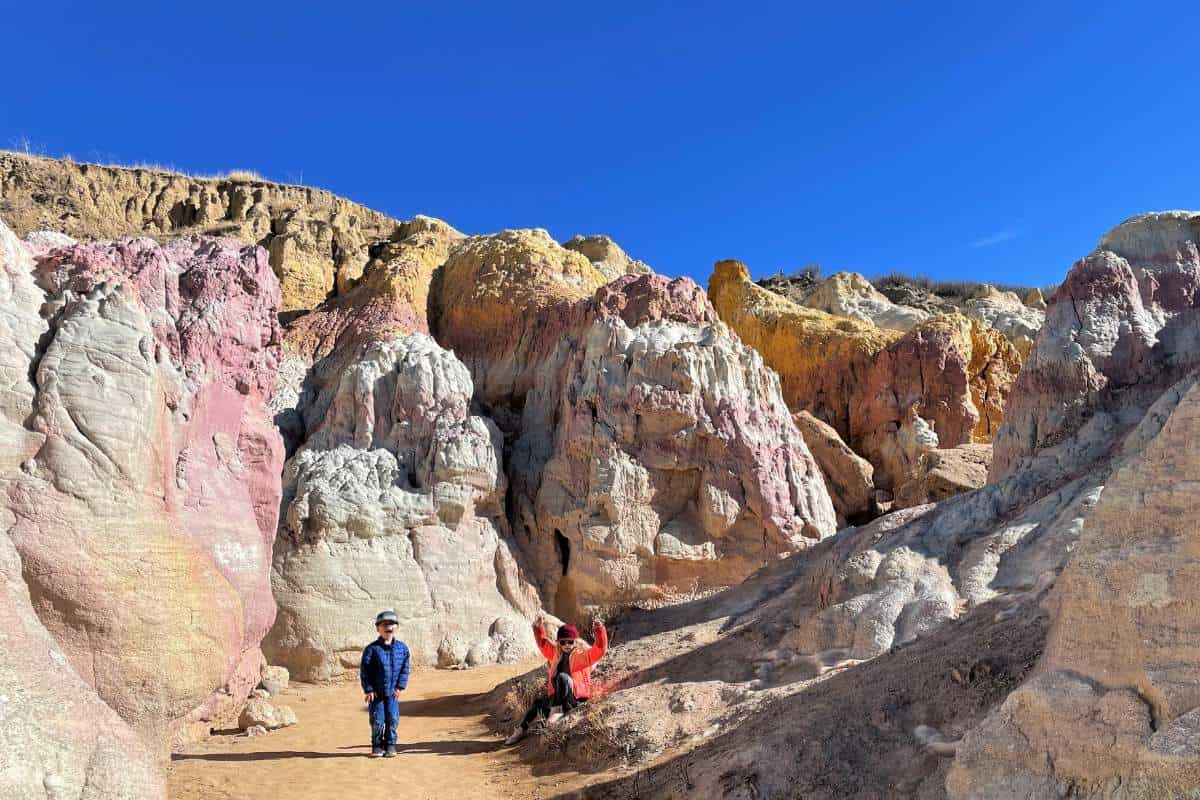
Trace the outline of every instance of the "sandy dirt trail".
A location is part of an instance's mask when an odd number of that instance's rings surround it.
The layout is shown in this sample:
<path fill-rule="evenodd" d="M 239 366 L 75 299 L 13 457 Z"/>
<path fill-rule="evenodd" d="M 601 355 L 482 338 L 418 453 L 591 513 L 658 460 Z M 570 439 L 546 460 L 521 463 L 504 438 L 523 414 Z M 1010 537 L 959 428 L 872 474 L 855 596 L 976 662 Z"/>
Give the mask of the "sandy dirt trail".
<path fill-rule="evenodd" d="M 396 759 L 369 759 L 369 728 L 365 707 L 357 682 L 322 686 L 294 684 L 278 700 L 296 710 L 300 724 L 259 737 L 219 734 L 174 756 L 168 773 L 170 800 L 337 800 L 373 796 L 403 797 L 407 800 L 494 798 L 500 800 L 541 800 L 599 778 L 570 773 L 535 778 L 532 765 L 521 760 L 519 749 L 505 748 L 483 723 L 482 695 L 506 679 L 530 670 L 537 662 L 455 671 L 427 669 L 415 672 L 402 701 Z M 388 780 L 396 791 L 379 795 Z"/>

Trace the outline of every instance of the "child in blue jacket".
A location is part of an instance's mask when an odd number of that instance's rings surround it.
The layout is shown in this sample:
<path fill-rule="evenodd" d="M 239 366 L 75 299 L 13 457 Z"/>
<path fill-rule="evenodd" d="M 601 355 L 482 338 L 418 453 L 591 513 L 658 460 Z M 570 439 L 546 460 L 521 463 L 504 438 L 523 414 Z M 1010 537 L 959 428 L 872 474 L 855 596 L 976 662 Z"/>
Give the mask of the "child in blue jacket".
<path fill-rule="evenodd" d="M 394 610 L 385 610 L 376 616 L 376 628 L 380 637 L 364 648 L 360 665 L 360 683 L 368 707 L 372 736 L 371 758 L 395 757 L 400 694 L 407 686 L 410 664 L 409 652 L 406 644 L 394 638 L 399 619 Z"/>

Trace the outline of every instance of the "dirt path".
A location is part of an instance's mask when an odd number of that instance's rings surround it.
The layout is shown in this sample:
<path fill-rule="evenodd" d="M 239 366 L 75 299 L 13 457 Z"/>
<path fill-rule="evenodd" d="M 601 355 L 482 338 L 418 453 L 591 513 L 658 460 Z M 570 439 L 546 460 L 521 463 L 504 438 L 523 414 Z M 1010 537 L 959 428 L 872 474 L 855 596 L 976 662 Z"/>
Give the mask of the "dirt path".
<path fill-rule="evenodd" d="M 461 671 L 423 670 L 414 674 L 402 705 L 397 759 L 369 759 L 369 727 L 359 688 L 353 683 L 324 686 L 294 684 L 279 700 L 295 709 L 300 724 L 252 739 L 241 735 L 219 735 L 175 755 L 169 771 L 169 795 L 172 800 L 328 800 L 378 796 L 389 777 L 406 800 L 493 798 L 497 800 L 540 800 L 581 785 L 586 779 L 576 774 L 535 778 L 530 765 L 522 761 L 517 750 L 501 748 L 500 740 L 484 726 L 480 695 L 510 677 L 529 671 L 533 663 Z"/>

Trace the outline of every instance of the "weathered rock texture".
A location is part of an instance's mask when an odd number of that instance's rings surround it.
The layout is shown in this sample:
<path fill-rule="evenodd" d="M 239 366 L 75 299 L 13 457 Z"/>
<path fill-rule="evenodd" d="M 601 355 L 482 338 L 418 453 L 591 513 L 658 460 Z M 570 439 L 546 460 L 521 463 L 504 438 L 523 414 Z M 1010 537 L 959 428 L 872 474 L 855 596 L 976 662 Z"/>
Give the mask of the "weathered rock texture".
<path fill-rule="evenodd" d="M 594 267 L 604 275 L 607 280 L 613 280 L 627 274 L 650 274 L 654 271 L 645 263 L 631 258 L 611 238 L 601 235 L 582 236 L 578 235 L 563 244 L 563 248 L 581 253 L 589 259 Z"/>
<path fill-rule="evenodd" d="M 1095 252 L 1075 265 L 1050 301 L 1044 328 L 1018 380 L 1012 400 L 1006 408 L 1006 424 L 996 437 L 992 476 L 998 478 L 1014 474 L 1038 451 L 1081 433 L 1097 433 L 1096 416 L 1124 425 L 1142 406 L 1142 398 L 1176 381 L 1200 359 L 1195 309 L 1198 304 L 1200 215 L 1188 212 L 1167 212 L 1136 217 L 1109 231 Z M 1092 449 L 1103 444 L 1088 438 L 1081 445 Z"/>
<path fill-rule="evenodd" d="M 14 800 L 107 800 L 114 797 L 135 800 L 166 800 L 166 791 L 153 753 L 79 675 L 53 637 L 48 633 L 34 612 L 21 572 L 21 561 L 8 536 L 0 536 L 0 677 L 0 796 Z M 0 266 L 0 286 L 6 282 L 5 270 Z"/>
<path fill-rule="evenodd" d="M 889 490 L 906 479 L 919 455 L 904 444 L 902 430 L 915 414 L 935 432 L 941 448 L 989 441 L 1000 424 L 1008 391 L 1020 367 L 1020 355 L 1004 336 L 956 314 L 930 318 L 904 334 L 801 307 L 750 282 L 745 266 L 735 261 L 718 262 L 709 284 L 709 295 L 720 317 L 781 376 L 785 399 L 794 410 L 807 410 L 832 426 L 850 447 L 874 464 L 876 485 Z"/>
<path fill-rule="evenodd" d="M 1028 353 L 1037 334 L 1044 322 L 1044 300 L 1039 308 L 1022 300 L 1018 295 L 1010 291 L 1001 291 L 985 283 L 962 306 L 962 313 L 1001 333 L 1016 345 L 1023 355 Z M 1036 297 L 1027 298 L 1036 303 L 1041 297 L 1039 291 Z"/>
<path fill-rule="evenodd" d="M 0 215 L 20 235 L 43 230 L 62 232 L 81 239 L 107 239 L 144 235 L 162 238 L 201 233 L 233 237 L 247 244 L 260 244 L 268 250 L 271 265 L 284 289 L 280 311 L 306 310 L 352 286 L 371 259 L 373 246 L 393 239 L 399 221 L 319 189 L 240 178 L 197 178 L 157 169 L 105 167 L 0 152 Z"/>
<path fill-rule="evenodd" d="M 947 784 L 953 798 L 1053 798 L 1065 795 L 1089 798 L 1191 797 L 1200 787 L 1200 660 L 1197 655 L 1200 620 L 1195 612 L 1200 575 L 1196 559 L 1200 494 L 1192 477 L 1200 467 L 1200 387 L 1193 383 L 1144 452 L 1116 472 L 1086 524 L 1070 561 L 1046 602 L 1054 619 L 1036 677 L 1010 696 L 1001 708 L 963 741 Z"/>
<path fill-rule="evenodd" d="M 904 483 L 898 486 L 894 494 L 894 509 L 902 509 L 930 503 L 936 503 L 955 495 L 982 487 L 986 482 L 992 454 L 990 445 L 968 444 L 949 449 L 934 449 L 922 454 Z"/>
<path fill-rule="evenodd" d="M 506 231 L 490 236 L 472 237 L 454 249 L 441 274 L 434 333 L 442 345 L 453 350 L 471 371 L 480 399 L 490 402 L 527 393 L 536 382 L 538 367 L 557 344 L 555 332 L 562 330 L 573 307 L 608 281 L 584 254 L 559 246 L 544 229 Z"/>
<path fill-rule="evenodd" d="M 303 680 L 328 679 L 356 666 L 379 608 L 395 608 L 401 617 L 400 634 L 420 662 L 481 663 L 518 659 L 532 654 L 526 620 L 538 607 L 536 594 L 523 582 L 505 536 L 502 437 L 492 422 L 469 412 L 473 390 L 470 374 L 458 359 L 423 334 L 387 337 L 369 345 L 343 369 L 308 373 L 309 388 L 296 411 L 304 426 L 303 443 L 288 462 L 284 474 L 283 510 L 275 552 L 273 585 L 280 610 L 277 622 L 264 646 L 270 658 Z"/>
<path fill-rule="evenodd" d="M 1194 571 L 1189 562 L 1197 504 L 1195 443 L 1200 435 L 1200 302 L 1196 215 L 1173 214 L 1134 219 L 1106 237 L 1097 253 L 1077 264 L 1053 299 L 1032 357 L 1033 376 L 1022 376 L 1011 402 L 1026 412 L 1003 423 L 1008 466 L 982 488 L 848 529 L 726 593 L 617 633 L 610 684 L 612 695 L 590 709 L 591 723 L 568 736 L 562 752 L 587 753 L 585 742 L 622 741 L 618 731 L 640 731 L 633 759 L 679 749 L 652 769 L 586 793 L 598 797 L 750 796 L 907 796 L 973 798 L 1140 798 L 1188 796 L 1200 788 L 1200 755 L 1196 751 Z M 665 687 L 696 702 L 678 736 L 654 696 Z M 748 723 L 727 728 L 729 703 L 746 708 Z M 1031 673 L 1034 677 L 1005 701 L 1005 696 Z M 614 747 L 610 759 L 630 758 Z M 834 677 L 811 681 L 833 667 Z"/>
<path fill-rule="evenodd" d="M 1042 457 L 1070 442 L 1073 461 L 1112 457 L 1119 466 L 1086 523 L 1071 560 L 1046 603 L 1054 621 L 1037 675 L 964 740 L 946 785 L 952 798 L 1040 798 L 1044 797 L 1125 798 L 1188 796 L 1200 789 L 1200 752 L 1195 731 L 1200 698 L 1196 696 L 1193 549 L 1200 496 L 1191 477 L 1196 471 L 1196 442 L 1200 440 L 1200 349 L 1200 215 L 1186 211 L 1138 216 L 1111 231 L 1092 255 L 1077 264 L 1050 302 L 1046 325 L 1020 382 L 1019 411 L 1001 432 L 993 474 L 1020 476 Z M 1114 453 L 1111 432 L 1130 430 Z"/>
<path fill-rule="evenodd" d="M 821 477 L 782 400 L 777 380 L 756 355 L 730 336 L 695 283 L 649 275 L 622 277 L 607 285 L 587 260 L 554 244 L 544 232 L 520 231 L 478 238 L 455 250 L 444 269 L 437 333 L 470 367 L 479 396 L 512 439 L 510 520 L 542 590 L 558 614 L 573 615 L 602 607 L 731 584 L 769 560 L 834 532 L 835 516 Z"/>
<path fill-rule="evenodd" d="M 842 272 L 834 274 L 817 287 L 804 301 L 805 306 L 835 315 L 871 323 L 880 328 L 905 332 L 932 316 L 926 311 L 894 303 L 882 294 L 863 276 L 856 273 Z"/>
<path fill-rule="evenodd" d="M 839 527 L 849 520 L 870 516 L 875 508 L 875 490 L 872 464 L 852 451 L 833 428 L 806 411 L 801 411 L 792 416 L 823 475 L 835 509 L 839 517 Z"/>
<path fill-rule="evenodd" d="M 71 246 L 52 250 L 36 263 L 4 227 L 6 269 L 19 279 L 6 301 L 5 394 L 11 401 L 29 402 L 26 414 L 8 414 L 3 478 L 6 535 L 17 551 L 33 608 L 83 679 L 154 748 L 236 718 L 241 702 L 256 683 L 262 659 L 259 644 L 275 614 L 267 572 L 278 504 L 282 449 L 264 405 L 276 365 L 278 285 L 261 250 L 222 240 L 184 239 L 163 247 L 147 239 Z"/>

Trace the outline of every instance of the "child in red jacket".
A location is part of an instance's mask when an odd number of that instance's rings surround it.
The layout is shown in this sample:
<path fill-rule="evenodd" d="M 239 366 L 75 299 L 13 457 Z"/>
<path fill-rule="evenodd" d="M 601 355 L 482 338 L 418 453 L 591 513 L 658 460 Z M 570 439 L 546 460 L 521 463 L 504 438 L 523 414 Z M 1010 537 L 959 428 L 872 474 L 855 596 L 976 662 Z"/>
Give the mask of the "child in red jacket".
<path fill-rule="evenodd" d="M 547 693 L 534 702 L 521 723 L 505 741 L 506 746 L 515 744 L 524 737 L 533 721 L 539 716 L 547 717 L 548 722 L 554 722 L 590 698 L 592 693 L 591 682 L 591 668 L 605 655 L 608 645 L 607 631 L 598 619 L 593 626 L 594 642 L 590 648 L 585 648 L 575 625 L 567 624 L 559 627 L 556 644 L 546 638 L 544 622 L 540 618 L 533 625 L 534 637 L 539 649 L 547 660 Z"/>

